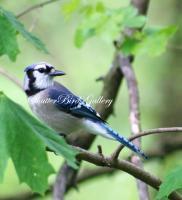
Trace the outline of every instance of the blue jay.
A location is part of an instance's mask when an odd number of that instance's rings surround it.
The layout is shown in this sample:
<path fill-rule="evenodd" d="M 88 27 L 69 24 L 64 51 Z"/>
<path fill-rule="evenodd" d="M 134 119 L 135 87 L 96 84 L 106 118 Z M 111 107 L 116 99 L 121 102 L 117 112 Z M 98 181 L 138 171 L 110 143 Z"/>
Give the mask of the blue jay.
<path fill-rule="evenodd" d="M 33 112 L 43 121 L 57 132 L 62 133 L 66 135 L 75 131 L 82 129 L 90 133 L 103 136 L 107 138 L 116 140 L 130 149 L 136 153 L 140 156 L 146 158 L 145 154 L 136 146 L 131 142 L 124 137 L 120 135 L 111 128 L 108 125 L 93 108 L 79 97 L 75 95 L 65 87 L 59 83 L 54 81 L 54 77 L 59 76 L 65 75 L 64 71 L 59 71 L 54 68 L 51 64 L 44 62 L 33 64 L 25 68 L 24 90 L 27 95 L 29 104 Z"/>

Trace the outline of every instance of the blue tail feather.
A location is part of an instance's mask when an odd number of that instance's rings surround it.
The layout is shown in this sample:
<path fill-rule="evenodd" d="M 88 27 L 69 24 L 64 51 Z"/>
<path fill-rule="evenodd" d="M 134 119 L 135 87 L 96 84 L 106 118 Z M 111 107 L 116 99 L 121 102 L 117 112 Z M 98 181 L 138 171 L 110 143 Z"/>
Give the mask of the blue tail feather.
<path fill-rule="evenodd" d="M 113 138 L 127 147 L 140 156 L 146 159 L 147 159 L 147 157 L 142 150 L 135 145 L 127 139 L 124 137 L 120 135 L 106 124 L 104 122 L 103 125 L 105 128 L 108 134 L 113 137 Z"/>

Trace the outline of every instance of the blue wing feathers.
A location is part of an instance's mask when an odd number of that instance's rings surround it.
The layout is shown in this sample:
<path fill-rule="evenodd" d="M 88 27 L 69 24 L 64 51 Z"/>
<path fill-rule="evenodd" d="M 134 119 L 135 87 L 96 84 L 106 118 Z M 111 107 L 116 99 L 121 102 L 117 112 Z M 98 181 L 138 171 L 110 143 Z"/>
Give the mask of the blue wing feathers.
<path fill-rule="evenodd" d="M 49 97 L 54 100 L 55 100 L 55 105 L 62 111 L 69 113 L 74 116 L 81 118 L 86 118 L 96 121 L 104 122 L 104 121 L 99 115 L 92 107 L 79 97 L 78 97 L 72 93 L 66 88 L 60 84 L 56 83 L 54 87 L 49 88 Z"/>

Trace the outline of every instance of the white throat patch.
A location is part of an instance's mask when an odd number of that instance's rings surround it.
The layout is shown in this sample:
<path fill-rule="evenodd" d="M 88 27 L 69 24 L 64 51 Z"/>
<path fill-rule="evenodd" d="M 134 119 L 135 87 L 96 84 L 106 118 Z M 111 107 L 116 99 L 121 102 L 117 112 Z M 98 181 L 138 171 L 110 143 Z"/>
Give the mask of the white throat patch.
<path fill-rule="evenodd" d="M 53 80 L 51 76 L 50 78 L 50 76 L 43 73 L 37 72 L 39 71 L 34 71 L 33 74 L 36 80 L 35 79 L 34 86 L 39 89 L 44 89 L 53 85 Z"/>

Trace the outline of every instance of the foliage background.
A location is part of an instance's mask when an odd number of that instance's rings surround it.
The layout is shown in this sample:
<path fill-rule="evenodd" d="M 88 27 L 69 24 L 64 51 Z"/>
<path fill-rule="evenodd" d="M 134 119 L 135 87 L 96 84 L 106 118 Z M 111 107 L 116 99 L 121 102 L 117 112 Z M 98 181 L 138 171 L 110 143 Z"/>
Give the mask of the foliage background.
<path fill-rule="evenodd" d="M 64 2 L 60 1 L 49 5 L 28 14 L 20 19 L 28 29 L 31 29 L 33 21 L 36 21 L 33 31 L 43 40 L 51 54 L 45 54 L 38 51 L 21 37 L 18 37 L 21 52 L 18 56 L 16 62 L 11 62 L 6 56 L 0 57 L 0 66 L 10 71 L 23 81 L 23 71 L 25 66 L 38 61 L 47 61 L 66 72 L 68 75 L 57 80 L 60 81 L 76 93 L 84 97 L 90 95 L 98 96 L 102 86 L 101 82 L 96 82 L 95 79 L 106 72 L 111 65 L 114 49 L 111 45 L 95 37 L 86 42 L 82 49 L 78 49 L 74 46 L 73 39 L 76 26 L 79 16 L 75 16 L 73 20 L 65 21 L 61 12 L 61 7 Z M 169 44 L 165 54 L 159 57 L 150 57 L 146 55 L 138 56 L 134 62 L 134 66 L 139 84 L 142 119 L 143 129 L 164 126 L 175 126 L 180 125 L 182 115 L 179 111 L 182 103 L 181 99 L 182 95 L 181 92 L 180 75 L 182 74 L 181 61 L 182 41 L 180 12 L 182 8 L 178 0 L 168 0 L 164 1 L 151 0 L 148 16 L 148 23 L 161 25 L 176 24 L 180 27 L 174 39 Z M 116 173 L 115 175 L 98 178 L 80 186 L 78 191 L 72 190 L 66 197 L 67 200 L 97 199 L 99 193 L 99 198 L 107 200 L 112 199 L 136 199 L 137 195 L 134 178 L 124 173 Z M 120 93 L 115 108 L 116 117 L 111 116 L 109 120 L 109 124 L 118 131 L 126 136 L 130 134 L 128 119 L 128 102 L 126 86 L 124 82 L 121 88 Z M 176 152 L 162 160 L 154 160 L 145 164 L 146 169 L 158 175 L 162 178 L 173 167 L 182 164 L 180 157 L 180 152 Z M 14 168 L 10 160 L 8 166 L 3 184 L 0 185 L 0 197 L 29 190 L 24 184 L 19 185 Z M 0 90 L 2 90 L 15 101 L 22 105 L 30 112 L 27 102 L 26 97 L 21 90 L 4 77 L 0 76 Z M 34 3 L 39 2 L 36 0 L 23 0 L 15 1 L 1 0 L 0 5 L 9 10 L 18 13 Z M 102 144 L 104 152 L 109 153 L 115 148 L 117 143 L 98 137 L 94 143 L 92 148 L 95 152 L 97 144 Z M 154 147 L 161 141 L 158 136 L 143 138 L 143 148 Z M 49 154 L 50 161 L 54 164 L 56 171 L 62 162 L 62 158 Z M 111 1 L 107 0 L 102 1 L 108 6 L 113 7 L 127 4 L 126 0 L 122 2 L 118 0 Z M 50 182 L 54 181 L 54 176 L 50 176 Z M 126 150 L 122 153 L 126 155 L 129 151 Z M 42 199 L 50 199 L 48 196 Z M 131 186 L 128 188 L 124 187 Z"/>

